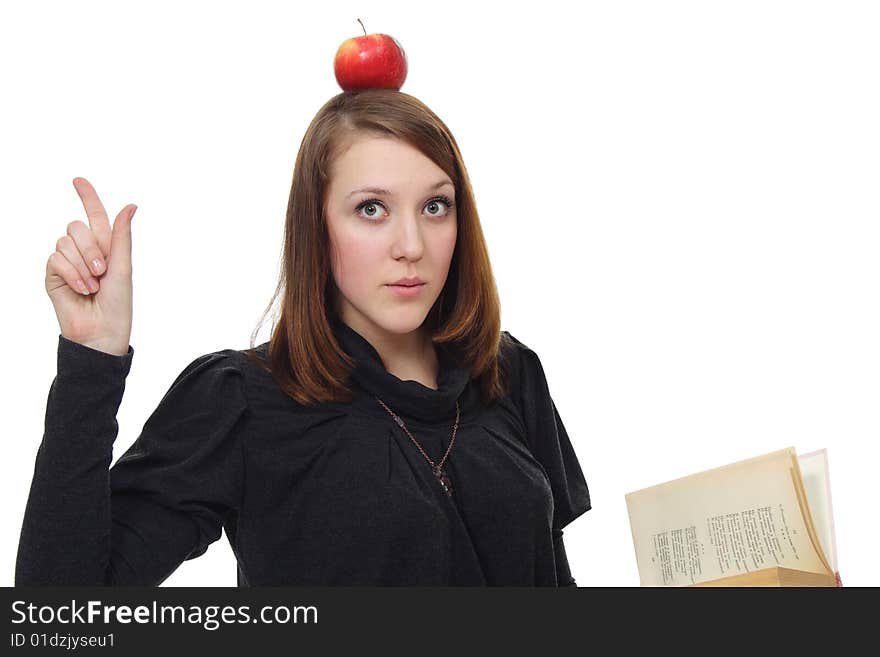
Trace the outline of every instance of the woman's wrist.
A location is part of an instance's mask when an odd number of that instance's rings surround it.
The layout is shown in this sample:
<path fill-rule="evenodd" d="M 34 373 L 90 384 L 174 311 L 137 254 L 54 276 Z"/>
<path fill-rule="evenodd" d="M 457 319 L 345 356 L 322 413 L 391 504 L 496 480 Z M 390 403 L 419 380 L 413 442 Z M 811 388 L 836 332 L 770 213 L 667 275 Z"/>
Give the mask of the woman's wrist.
<path fill-rule="evenodd" d="M 64 339 L 84 347 L 98 351 L 108 355 L 119 357 L 127 355 L 129 351 L 129 345 L 127 341 L 124 345 L 121 342 L 112 340 L 99 340 L 79 342 L 68 338 L 62 334 Z"/>

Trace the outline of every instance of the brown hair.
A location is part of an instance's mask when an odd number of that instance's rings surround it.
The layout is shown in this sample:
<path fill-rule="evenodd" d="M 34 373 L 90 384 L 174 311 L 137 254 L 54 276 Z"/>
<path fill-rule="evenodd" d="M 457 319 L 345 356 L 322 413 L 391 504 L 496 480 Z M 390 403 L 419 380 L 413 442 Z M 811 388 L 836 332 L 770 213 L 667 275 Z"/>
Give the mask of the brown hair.
<path fill-rule="evenodd" d="M 274 294 L 251 338 L 250 349 L 242 351 L 272 376 L 286 394 L 302 404 L 352 400 L 352 391 L 346 384 L 354 362 L 338 344 L 327 317 L 335 315 L 333 300 L 336 287 L 329 264 L 330 242 L 324 216 L 326 193 L 331 163 L 355 134 L 363 132 L 398 138 L 417 148 L 452 179 L 456 192 L 457 238 L 446 283 L 423 323 L 434 343 L 446 343 L 459 365 L 467 368 L 479 385 L 482 402 L 488 405 L 506 394 L 499 355 L 501 338 L 499 299 L 471 185 L 458 146 L 447 126 L 418 98 L 396 90 L 372 89 L 339 93 L 324 104 L 308 127 L 297 154 L 286 216 L 280 277 Z M 267 314 L 280 295 L 281 309 L 270 338 L 267 364 L 257 354 L 253 341 Z"/>

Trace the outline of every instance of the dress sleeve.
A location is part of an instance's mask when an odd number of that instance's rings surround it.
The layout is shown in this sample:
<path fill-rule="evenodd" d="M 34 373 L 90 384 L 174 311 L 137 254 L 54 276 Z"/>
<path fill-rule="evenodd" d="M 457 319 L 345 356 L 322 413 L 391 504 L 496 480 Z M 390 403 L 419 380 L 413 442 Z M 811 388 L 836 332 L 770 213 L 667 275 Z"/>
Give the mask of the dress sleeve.
<path fill-rule="evenodd" d="M 33 479 L 22 526 L 15 572 L 15 585 L 159 585 L 185 560 L 200 556 L 220 536 L 224 517 L 239 504 L 241 488 L 241 455 L 237 427 L 247 408 L 241 372 L 228 352 L 216 352 L 198 357 L 179 374 L 131 446 L 110 469 L 112 449 L 118 430 L 116 416 L 134 353 L 132 347 L 124 357 L 106 354 L 59 336 L 58 370 L 49 392 L 44 435 L 37 453 Z"/>
<path fill-rule="evenodd" d="M 557 583 L 558 587 L 576 587 L 577 585 L 571 573 L 563 538 L 563 530 L 553 530 L 552 533 L 556 569 Z"/>
<path fill-rule="evenodd" d="M 514 371 L 512 392 L 521 410 L 531 451 L 544 468 L 551 485 L 554 501 L 554 513 L 552 529 L 558 531 L 561 545 L 561 529 L 591 508 L 590 494 L 582 469 L 551 395 L 541 362 L 537 354 L 505 330 Z"/>

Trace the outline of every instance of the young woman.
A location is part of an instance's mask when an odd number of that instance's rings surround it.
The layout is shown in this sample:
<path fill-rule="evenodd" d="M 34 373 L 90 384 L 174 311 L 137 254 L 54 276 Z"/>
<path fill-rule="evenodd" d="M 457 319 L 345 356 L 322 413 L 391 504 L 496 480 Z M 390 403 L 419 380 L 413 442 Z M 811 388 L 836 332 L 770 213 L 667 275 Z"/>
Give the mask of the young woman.
<path fill-rule="evenodd" d="M 273 300 L 282 302 L 269 342 L 243 350 L 227 349 L 197 357 L 177 377 L 133 444 L 110 469 L 117 413 L 132 360 L 131 205 L 121 211 L 112 226 L 91 184 L 75 179 L 90 222 L 73 222 L 47 263 L 46 288 L 59 319 L 58 369 L 49 394 L 45 427 L 23 524 L 16 567 L 16 584 L 160 584 L 185 560 L 201 556 L 224 528 L 238 562 L 238 585 L 574 585 L 561 536 L 564 527 L 591 507 L 586 480 L 550 395 L 538 355 L 501 328 L 499 302 L 468 176 L 455 140 L 445 124 L 418 99 L 398 91 L 372 89 L 338 94 L 323 106 L 307 129 L 296 160 L 285 226 L 283 269 Z"/>

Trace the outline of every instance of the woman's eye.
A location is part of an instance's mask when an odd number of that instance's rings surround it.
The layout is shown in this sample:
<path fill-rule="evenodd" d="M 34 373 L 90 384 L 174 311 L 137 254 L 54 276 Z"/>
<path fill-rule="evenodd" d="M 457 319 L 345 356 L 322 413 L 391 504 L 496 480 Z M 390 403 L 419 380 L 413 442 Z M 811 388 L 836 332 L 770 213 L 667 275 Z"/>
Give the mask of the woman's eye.
<path fill-rule="evenodd" d="M 429 216 L 436 217 L 442 217 L 449 213 L 454 206 L 450 199 L 443 197 L 432 199 L 426 203 L 425 208 Z M 375 220 L 380 216 L 380 212 L 385 206 L 377 200 L 367 200 L 357 206 L 356 210 L 361 217 L 368 219 Z"/>
<path fill-rule="evenodd" d="M 374 218 L 378 216 L 378 208 L 382 207 L 381 204 L 375 201 L 367 201 L 357 206 L 357 211 L 360 212 L 370 208 L 370 211 L 365 214 L 360 216 L 364 216 L 369 219 Z"/>
<path fill-rule="evenodd" d="M 452 207 L 452 203 L 448 199 L 442 198 L 436 198 L 428 202 L 426 208 L 432 216 L 442 216 L 450 211 Z M 439 206 L 445 207 L 445 213 L 438 215 L 433 214 L 433 209 Z"/>

